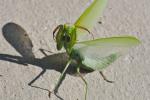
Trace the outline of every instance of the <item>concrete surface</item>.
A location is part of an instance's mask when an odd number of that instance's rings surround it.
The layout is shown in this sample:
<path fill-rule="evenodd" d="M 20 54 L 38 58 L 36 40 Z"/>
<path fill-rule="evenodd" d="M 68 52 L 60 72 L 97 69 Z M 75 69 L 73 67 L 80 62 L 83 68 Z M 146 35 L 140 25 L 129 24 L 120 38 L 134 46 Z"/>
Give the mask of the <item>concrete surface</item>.
<path fill-rule="evenodd" d="M 132 49 L 128 54 L 123 57 L 119 59 L 105 70 L 104 69 L 104 73 L 110 80 L 114 80 L 116 82 L 114 84 L 106 83 L 102 78 L 97 71 L 84 75 L 89 87 L 88 90 L 88 100 L 150 100 L 150 45 L 150 0 L 109 0 L 107 7 L 102 18 L 102 24 L 97 24 L 93 31 L 94 36 L 101 37 L 105 37 L 123 35 L 132 35 L 138 37 L 143 43 L 137 47 Z M 45 56 L 37 49 L 41 48 L 52 51 L 56 53 L 55 43 L 52 37 L 52 32 L 55 27 L 59 24 L 66 23 L 73 23 L 87 6 L 90 2 L 90 0 L 0 0 L 0 26 L 1 30 L 8 23 L 12 22 L 21 26 L 28 34 L 34 45 L 33 50 L 36 58 L 41 58 L 41 62 L 43 61 L 42 57 Z M 23 64 L 17 59 L 23 59 L 20 55 L 6 40 L 3 35 L 1 31 L 0 38 L 0 74 L 3 75 L 0 79 L 0 100 L 49 100 L 47 91 L 46 91 L 28 86 L 28 83 L 32 81 L 42 70 L 41 63 L 33 63 L 28 64 Z M 62 83 L 58 91 L 58 95 L 65 100 L 84 100 L 84 84 L 81 79 L 70 74 L 67 74 L 65 79 Z M 59 70 L 55 69 L 55 64 L 59 63 L 51 56 L 49 60 L 45 60 L 48 62 L 54 61 L 50 65 L 43 62 L 43 66 L 47 69 L 45 73 L 38 78 L 33 84 L 42 88 L 49 89 L 51 90 L 53 87 L 60 74 Z M 50 100 L 60 100 L 58 97 L 52 94 Z M 59 57 L 55 56 L 55 57 L 60 60 L 63 58 Z M 59 67 L 63 67 L 60 62 Z M 51 52 L 47 54 L 52 55 Z M 51 68 L 47 68 L 50 66 Z"/>

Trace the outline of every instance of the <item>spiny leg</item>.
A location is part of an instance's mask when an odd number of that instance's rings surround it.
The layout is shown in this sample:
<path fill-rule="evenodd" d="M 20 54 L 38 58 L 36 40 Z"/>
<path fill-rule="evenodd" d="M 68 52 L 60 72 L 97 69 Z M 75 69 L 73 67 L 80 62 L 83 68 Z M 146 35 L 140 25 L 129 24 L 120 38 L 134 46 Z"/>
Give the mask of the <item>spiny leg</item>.
<path fill-rule="evenodd" d="M 86 28 L 81 26 L 75 26 L 78 28 L 82 29 L 86 31 L 90 34 L 91 34 L 93 39 L 94 39 L 94 35 Z"/>
<path fill-rule="evenodd" d="M 53 39 L 54 39 L 56 31 L 62 27 L 63 27 L 63 25 L 59 25 L 54 29 L 53 34 Z"/>
<path fill-rule="evenodd" d="M 50 97 L 52 92 L 54 92 L 54 94 L 56 94 L 59 86 L 63 79 L 65 73 L 67 69 L 71 63 L 72 60 L 70 59 L 67 63 L 65 67 L 58 80 L 54 88 L 50 93 L 49 91 L 49 97 Z"/>
<path fill-rule="evenodd" d="M 87 96 L 87 88 L 88 88 L 86 80 L 84 79 L 80 72 L 80 66 L 77 67 L 77 72 L 82 80 L 84 81 L 85 85 L 85 100 L 86 100 Z"/>
<path fill-rule="evenodd" d="M 110 83 L 114 83 L 114 81 L 111 81 L 107 79 L 105 75 L 104 75 L 102 71 L 99 71 L 99 72 L 105 81 Z"/>

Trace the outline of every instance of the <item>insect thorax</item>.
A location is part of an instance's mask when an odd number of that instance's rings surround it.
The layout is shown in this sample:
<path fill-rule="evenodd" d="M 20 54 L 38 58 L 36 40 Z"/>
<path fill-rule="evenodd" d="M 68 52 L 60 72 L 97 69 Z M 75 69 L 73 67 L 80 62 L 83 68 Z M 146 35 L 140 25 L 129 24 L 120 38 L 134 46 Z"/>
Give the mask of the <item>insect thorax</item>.
<path fill-rule="evenodd" d="M 80 62 L 84 60 L 84 58 L 80 52 L 79 54 L 79 51 L 75 49 L 72 49 L 70 56 L 70 57 L 78 62 Z"/>

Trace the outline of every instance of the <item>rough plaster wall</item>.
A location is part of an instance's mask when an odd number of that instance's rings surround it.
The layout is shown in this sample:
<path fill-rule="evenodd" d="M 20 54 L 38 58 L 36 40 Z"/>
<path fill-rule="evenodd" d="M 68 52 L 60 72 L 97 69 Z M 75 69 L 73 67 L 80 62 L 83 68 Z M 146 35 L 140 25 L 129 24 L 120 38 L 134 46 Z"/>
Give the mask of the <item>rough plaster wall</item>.
<path fill-rule="evenodd" d="M 88 90 L 88 100 L 150 100 L 150 46 L 150 7 L 150 0 L 109 0 L 103 16 L 101 25 L 97 24 L 93 31 L 94 35 L 98 37 L 105 37 L 123 35 L 133 35 L 137 37 L 142 41 L 141 45 L 137 47 L 132 49 L 127 55 L 121 58 L 114 63 L 105 70 L 104 69 L 104 73 L 110 80 L 114 80 L 116 82 L 114 84 L 106 83 L 102 78 L 97 71 L 84 75 L 89 87 Z M 87 6 L 90 0 L 0 0 L 0 28 L 2 29 L 5 24 L 9 22 L 13 22 L 18 24 L 26 30 L 30 37 L 32 41 L 34 46 L 33 51 L 37 58 L 42 58 L 43 56 L 38 49 L 42 48 L 56 52 L 55 44 L 52 37 L 52 32 L 55 27 L 59 24 L 66 23 L 73 23 Z M 27 84 L 36 77 L 42 70 L 39 66 L 34 65 L 30 64 L 27 66 L 7 61 L 6 61 L 0 57 L 0 74 L 3 75 L 0 79 L 0 100 L 49 100 L 47 92 L 40 89 L 32 88 Z M 84 100 L 84 84 L 80 78 L 67 74 L 65 79 L 60 87 L 58 92 L 59 96 L 66 100 Z M 59 76 L 60 72 L 50 69 L 48 69 L 39 79 L 35 81 L 34 85 L 44 88 L 48 89 L 52 89 L 56 80 Z M 11 55 L 20 56 L 15 50 L 4 38 L 2 34 L 0 34 L 0 54 L 6 54 Z M 60 100 L 54 95 L 52 95 L 50 100 Z"/>

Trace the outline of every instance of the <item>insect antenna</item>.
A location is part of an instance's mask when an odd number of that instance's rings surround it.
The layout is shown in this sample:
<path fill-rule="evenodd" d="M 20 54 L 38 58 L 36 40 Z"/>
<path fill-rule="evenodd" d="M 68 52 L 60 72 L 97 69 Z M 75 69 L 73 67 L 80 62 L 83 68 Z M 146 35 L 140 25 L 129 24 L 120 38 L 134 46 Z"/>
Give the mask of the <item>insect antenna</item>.
<path fill-rule="evenodd" d="M 80 26 L 75 26 L 78 28 L 82 29 L 86 31 L 90 34 L 91 34 L 93 39 L 94 41 L 94 36 L 87 28 Z"/>

